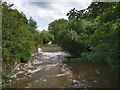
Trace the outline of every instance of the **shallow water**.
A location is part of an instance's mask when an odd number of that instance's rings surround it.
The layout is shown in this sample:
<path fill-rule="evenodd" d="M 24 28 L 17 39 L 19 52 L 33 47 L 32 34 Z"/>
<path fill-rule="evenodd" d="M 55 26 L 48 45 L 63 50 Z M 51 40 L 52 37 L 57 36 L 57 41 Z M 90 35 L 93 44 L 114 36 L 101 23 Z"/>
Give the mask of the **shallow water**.
<path fill-rule="evenodd" d="M 96 63 L 82 63 L 78 62 L 77 58 L 74 58 L 74 60 L 71 58 L 65 58 L 70 56 L 69 54 L 60 50 L 61 49 L 57 50 L 53 49 L 55 51 L 52 51 L 52 48 L 57 48 L 57 46 L 51 46 L 49 51 L 44 50 L 40 53 L 37 53 L 37 52 L 33 54 L 29 62 L 25 64 L 19 64 L 13 71 L 13 75 L 10 77 L 16 77 L 17 79 L 17 81 L 8 85 L 8 87 L 12 88 L 16 87 L 25 88 L 62 88 L 66 87 L 79 88 L 84 88 L 88 87 L 93 88 L 116 88 L 117 86 L 117 79 L 116 81 L 115 76 L 111 71 L 110 73 L 110 69 L 106 64 Z M 47 49 L 49 49 L 48 46 Z M 44 48 L 45 50 L 45 47 Z"/>

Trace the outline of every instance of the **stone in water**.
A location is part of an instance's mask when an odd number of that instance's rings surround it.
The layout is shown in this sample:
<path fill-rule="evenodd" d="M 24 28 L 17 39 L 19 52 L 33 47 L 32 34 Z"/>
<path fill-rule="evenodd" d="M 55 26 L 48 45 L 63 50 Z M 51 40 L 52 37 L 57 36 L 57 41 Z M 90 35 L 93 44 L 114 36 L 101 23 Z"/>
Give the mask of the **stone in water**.
<path fill-rule="evenodd" d="M 42 49 L 40 48 L 38 48 L 38 53 L 41 53 L 42 51 Z"/>

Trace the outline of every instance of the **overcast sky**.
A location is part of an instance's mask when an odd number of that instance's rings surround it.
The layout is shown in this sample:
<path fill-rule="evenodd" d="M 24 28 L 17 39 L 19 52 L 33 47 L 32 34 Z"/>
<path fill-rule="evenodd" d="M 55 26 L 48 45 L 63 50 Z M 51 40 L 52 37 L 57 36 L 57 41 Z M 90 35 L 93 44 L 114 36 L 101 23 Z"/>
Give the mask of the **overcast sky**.
<path fill-rule="evenodd" d="M 41 30 L 46 29 L 48 28 L 48 24 L 53 21 L 57 19 L 58 19 L 62 18 L 67 19 L 66 13 L 70 10 L 74 8 L 78 9 L 78 10 L 87 8 L 91 3 L 92 0 L 2 0 L 5 1 L 9 4 L 14 4 L 13 8 L 15 8 L 24 13 L 29 20 L 29 17 L 32 17 L 37 23 L 38 28 L 36 29 Z"/>

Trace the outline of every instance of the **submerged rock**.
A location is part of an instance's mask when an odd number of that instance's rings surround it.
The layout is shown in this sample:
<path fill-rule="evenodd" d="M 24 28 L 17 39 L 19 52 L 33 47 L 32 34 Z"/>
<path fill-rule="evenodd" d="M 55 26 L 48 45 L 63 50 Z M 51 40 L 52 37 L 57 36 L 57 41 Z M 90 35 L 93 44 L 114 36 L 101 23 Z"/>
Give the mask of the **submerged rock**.
<path fill-rule="evenodd" d="M 92 82 L 96 83 L 99 82 L 95 80 Z"/>

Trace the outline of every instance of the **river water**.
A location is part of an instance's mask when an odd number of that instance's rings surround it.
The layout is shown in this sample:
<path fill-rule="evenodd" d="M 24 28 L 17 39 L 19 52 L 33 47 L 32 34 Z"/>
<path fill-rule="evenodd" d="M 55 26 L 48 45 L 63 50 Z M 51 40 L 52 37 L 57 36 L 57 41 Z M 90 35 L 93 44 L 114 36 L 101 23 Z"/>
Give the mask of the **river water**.
<path fill-rule="evenodd" d="M 44 46 L 40 47 L 43 51 L 40 52 L 42 53 L 35 52 L 34 55 L 33 53 L 29 62 L 25 64 L 22 63 L 16 66 L 16 68 L 12 71 L 13 73 L 11 77 L 16 77 L 17 81 L 13 83 L 12 82 L 7 86 L 10 88 L 67 88 L 65 87 L 70 88 L 116 88 L 117 86 L 117 81 L 114 74 L 110 71 L 110 69 L 106 64 L 96 63 L 87 63 L 81 62 L 81 64 L 77 58 L 68 58 L 70 55 L 68 53 L 64 52 L 56 45 L 50 45 L 48 46 Z"/>

